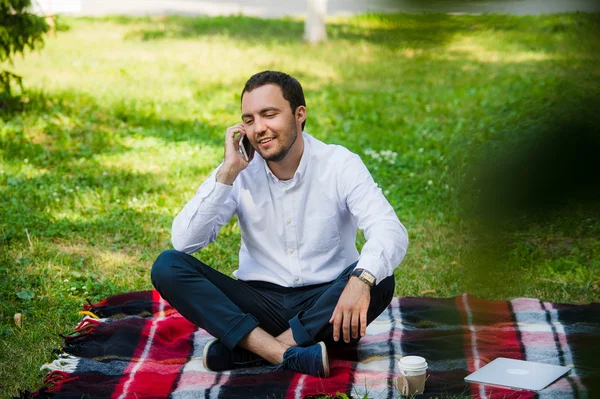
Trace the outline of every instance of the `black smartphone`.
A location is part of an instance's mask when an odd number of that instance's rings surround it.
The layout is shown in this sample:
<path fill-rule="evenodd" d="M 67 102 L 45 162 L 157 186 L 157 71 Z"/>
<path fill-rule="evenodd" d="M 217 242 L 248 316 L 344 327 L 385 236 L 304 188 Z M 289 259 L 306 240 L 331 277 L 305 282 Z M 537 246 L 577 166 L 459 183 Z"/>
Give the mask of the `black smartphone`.
<path fill-rule="evenodd" d="M 251 155 L 254 150 L 249 141 L 244 134 L 241 138 L 240 141 L 240 152 L 242 156 L 246 162 L 249 162 Z"/>

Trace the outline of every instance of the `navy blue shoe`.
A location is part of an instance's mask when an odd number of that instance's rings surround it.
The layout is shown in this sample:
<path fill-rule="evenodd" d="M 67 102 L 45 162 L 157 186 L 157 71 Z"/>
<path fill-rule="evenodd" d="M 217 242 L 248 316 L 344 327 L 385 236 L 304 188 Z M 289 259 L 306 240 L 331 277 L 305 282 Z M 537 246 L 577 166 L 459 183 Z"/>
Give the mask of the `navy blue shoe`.
<path fill-rule="evenodd" d="M 318 377 L 326 378 L 329 377 L 329 371 L 328 356 L 325 344 L 322 341 L 316 344 L 308 347 L 291 347 L 286 350 L 284 354 L 284 360 L 276 369 L 286 368 L 298 372 Z"/>
<path fill-rule="evenodd" d="M 236 369 L 262 366 L 267 364 L 267 362 L 256 354 L 241 348 L 235 348 L 234 350 L 230 350 L 222 344 L 219 339 L 214 339 L 206 344 L 203 351 L 203 362 L 204 366 L 207 370 L 217 372 Z"/>

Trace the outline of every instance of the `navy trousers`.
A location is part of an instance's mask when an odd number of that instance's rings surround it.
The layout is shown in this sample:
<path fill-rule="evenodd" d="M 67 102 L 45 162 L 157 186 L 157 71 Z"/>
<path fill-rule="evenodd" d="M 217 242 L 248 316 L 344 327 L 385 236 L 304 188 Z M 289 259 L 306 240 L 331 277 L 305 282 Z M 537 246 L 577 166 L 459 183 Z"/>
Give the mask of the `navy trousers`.
<path fill-rule="evenodd" d="M 190 321 L 221 340 L 224 345 L 230 349 L 234 349 L 240 341 L 256 327 L 260 327 L 275 337 L 291 328 L 294 339 L 299 346 L 308 346 L 323 341 L 330 345 L 345 345 L 342 338 L 335 344 L 333 340 L 333 326 L 328 322 L 356 263 L 348 267 L 333 281 L 327 283 L 296 288 L 284 287 L 269 282 L 236 280 L 206 265 L 194 257 L 175 250 L 168 250 L 159 255 L 152 268 L 151 276 L 153 284 L 162 297 Z M 371 300 L 367 315 L 367 323 L 373 321 L 389 304 L 393 296 L 395 284 L 393 275 L 376 284 L 371 290 Z M 355 345 L 361 337 L 351 340 L 350 345 Z"/>

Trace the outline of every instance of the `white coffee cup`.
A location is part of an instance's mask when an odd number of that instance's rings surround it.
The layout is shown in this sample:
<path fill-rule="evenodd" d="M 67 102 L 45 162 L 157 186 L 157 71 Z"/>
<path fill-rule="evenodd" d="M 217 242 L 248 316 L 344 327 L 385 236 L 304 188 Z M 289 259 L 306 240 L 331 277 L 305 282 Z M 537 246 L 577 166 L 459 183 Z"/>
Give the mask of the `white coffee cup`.
<path fill-rule="evenodd" d="M 403 356 L 398 363 L 398 364 L 401 375 L 398 378 L 398 388 L 402 395 L 406 395 L 419 394 L 423 393 L 428 365 L 425 359 L 419 356 Z"/>

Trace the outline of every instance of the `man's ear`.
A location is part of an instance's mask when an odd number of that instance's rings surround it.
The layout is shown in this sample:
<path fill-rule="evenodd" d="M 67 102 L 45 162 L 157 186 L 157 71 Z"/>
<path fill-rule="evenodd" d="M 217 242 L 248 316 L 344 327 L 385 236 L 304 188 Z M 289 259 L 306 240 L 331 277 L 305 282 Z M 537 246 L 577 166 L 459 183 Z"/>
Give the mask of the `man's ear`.
<path fill-rule="evenodd" d="M 295 115 L 297 123 L 298 123 L 302 124 L 306 119 L 306 107 L 301 105 L 296 108 Z"/>

